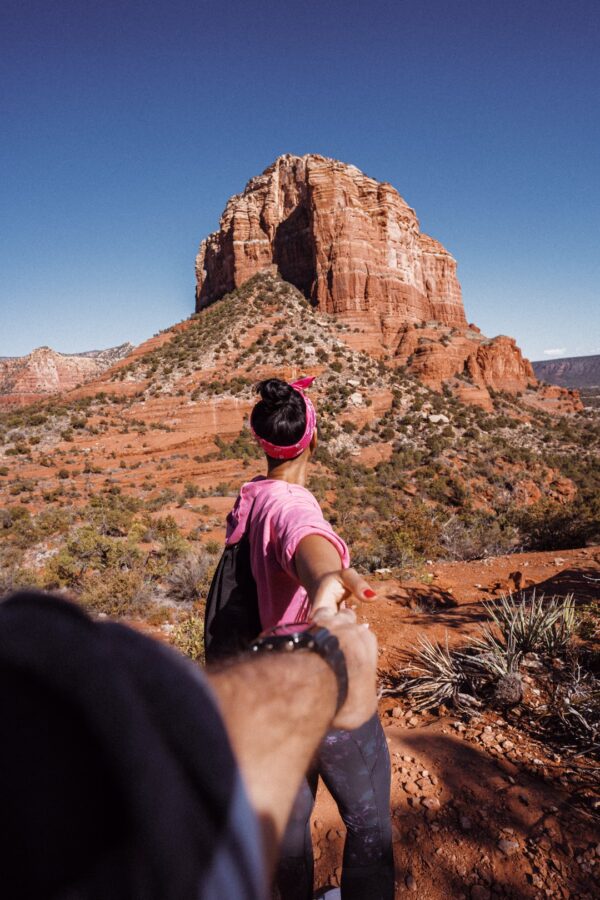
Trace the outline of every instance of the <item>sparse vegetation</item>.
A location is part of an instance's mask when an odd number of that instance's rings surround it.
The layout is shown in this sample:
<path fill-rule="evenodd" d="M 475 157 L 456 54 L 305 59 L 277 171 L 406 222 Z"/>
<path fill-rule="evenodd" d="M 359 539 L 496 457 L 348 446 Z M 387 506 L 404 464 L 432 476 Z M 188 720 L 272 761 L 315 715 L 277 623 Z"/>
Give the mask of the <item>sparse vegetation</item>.
<path fill-rule="evenodd" d="M 484 604 L 490 620 L 480 628 L 480 635 L 461 646 L 449 648 L 447 638 L 444 644 L 434 643 L 422 634 L 419 647 L 408 659 L 409 676 L 401 679 L 401 690 L 407 694 L 416 709 L 427 710 L 445 704 L 454 706 L 458 711 L 479 709 L 486 704 L 508 708 L 523 705 L 531 728 L 542 729 L 547 740 L 572 750 L 598 756 L 600 752 L 600 680 L 591 666 L 589 651 L 574 644 L 573 639 L 577 626 L 576 604 L 573 596 L 546 598 L 533 592 L 530 596 L 516 595 L 503 596 L 497 604 Z M 535 675 L 536 693 L 543 696 L 543 702 L 529 706 L 523 690 L 522 672 L 528 672 L 529 682 Z"/>

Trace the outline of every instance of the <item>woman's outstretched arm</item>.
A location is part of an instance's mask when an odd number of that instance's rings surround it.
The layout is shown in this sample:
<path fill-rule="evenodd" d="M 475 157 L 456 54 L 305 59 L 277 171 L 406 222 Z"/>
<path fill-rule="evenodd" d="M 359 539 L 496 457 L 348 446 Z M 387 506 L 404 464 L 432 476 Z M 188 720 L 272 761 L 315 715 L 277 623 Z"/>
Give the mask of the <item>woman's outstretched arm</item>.
<path fill-rule="evenodd" d="M 317 534 L 309 534 L 301 540 L 296 551 L 294 559 L 299 581 L 306 590 L 311 602 L 313 615 L 318 611 L 324 610 L 336 613 L 341 602 L 347 600 L 353 596 L 360 600 L 371 599 L 375 596 L 375 592 L 366 580 L 353 569 L 343 569 L 337 548 L 327 538 Z"/>

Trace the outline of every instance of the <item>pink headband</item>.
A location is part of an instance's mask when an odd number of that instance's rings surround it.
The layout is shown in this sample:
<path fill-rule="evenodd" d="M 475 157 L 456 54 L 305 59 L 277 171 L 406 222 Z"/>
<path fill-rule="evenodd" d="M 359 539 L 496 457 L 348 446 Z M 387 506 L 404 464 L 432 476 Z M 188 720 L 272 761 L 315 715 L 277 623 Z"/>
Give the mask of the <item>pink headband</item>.
<path fill-rule="evenodd" d="M 305 395 L 304 390 L 312 385 L 315 376 L 310 376 L 288 384 L 301 395 L 305 403 L 306 411 L 306 425 L 304 433 L 300 440 L 292 446 L 281 446 L 273 444 L 258 435 L 250 422 L 250 427 L 256 440 L 268 456 L 277 459 L 290 459 L 299 455 L 310 443 L 316 427 L 316 412 L 310 399 Z"/>

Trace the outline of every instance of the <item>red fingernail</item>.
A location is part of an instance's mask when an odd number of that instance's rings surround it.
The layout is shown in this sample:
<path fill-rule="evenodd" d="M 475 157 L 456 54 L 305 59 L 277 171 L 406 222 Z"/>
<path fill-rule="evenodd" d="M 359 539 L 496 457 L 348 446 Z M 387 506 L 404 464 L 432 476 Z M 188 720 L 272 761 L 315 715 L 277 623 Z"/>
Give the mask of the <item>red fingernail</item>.
<path fill-rule="evenodd" d="M 375 591 L 369 588 L 364 590 L 363 593 L 364 596 L 369 599 L 375 597 L 376 595 Z"/>

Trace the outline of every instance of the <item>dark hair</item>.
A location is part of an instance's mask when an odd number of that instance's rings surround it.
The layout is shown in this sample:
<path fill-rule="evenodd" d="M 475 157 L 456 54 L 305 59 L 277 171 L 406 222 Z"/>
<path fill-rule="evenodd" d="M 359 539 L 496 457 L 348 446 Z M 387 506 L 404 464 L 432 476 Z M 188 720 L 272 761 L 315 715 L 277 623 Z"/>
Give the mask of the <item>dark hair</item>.
<path fill-rule="evenodd" d="M 306 408 L 304 400 L 300 394 L 287 383 L 277 378 L 272 378 L 259 383 L 255 388 L 261 397 L 253 409 L 251 415 L 251 424 L 258 436 L 278 446 L 289 446 L 294 444 L 302 438 L 306 427 Z"/>

